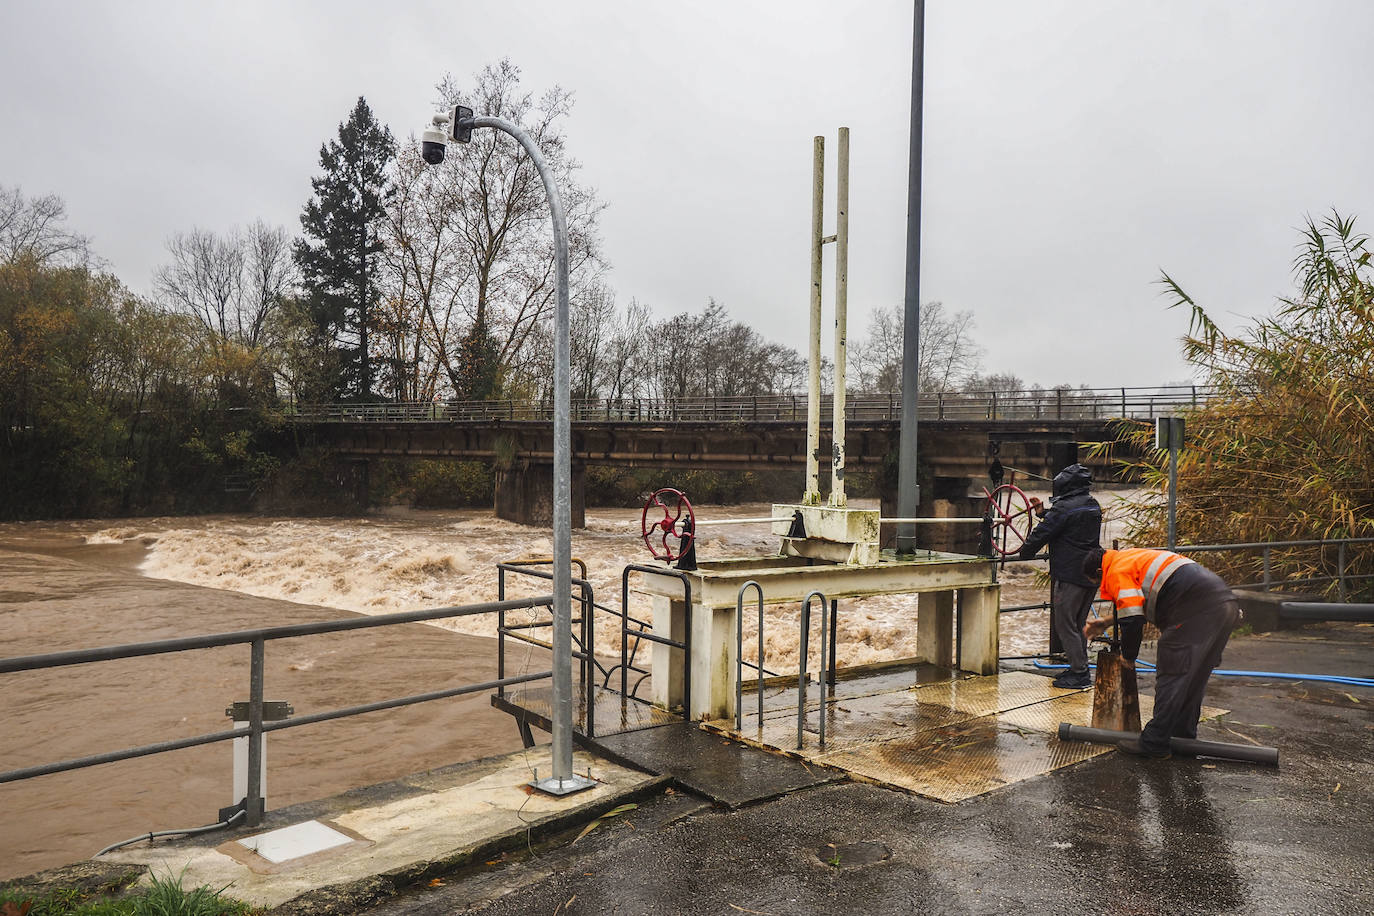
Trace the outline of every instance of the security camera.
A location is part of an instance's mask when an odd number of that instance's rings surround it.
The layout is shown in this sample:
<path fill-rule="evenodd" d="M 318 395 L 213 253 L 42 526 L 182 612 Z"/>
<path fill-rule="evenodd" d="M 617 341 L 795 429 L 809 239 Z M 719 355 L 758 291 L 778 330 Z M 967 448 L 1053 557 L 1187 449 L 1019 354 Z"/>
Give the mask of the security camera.
<path fill-rule="evenodd" d="M 423 131 L 422 138 L 422 156 L 425 162 L 431 165 L 438 165 L 444 161 L 448 139 L 448 133 L 440 126 L 447 121 L 447 117 L 435 116 L 432 126 Z"/>

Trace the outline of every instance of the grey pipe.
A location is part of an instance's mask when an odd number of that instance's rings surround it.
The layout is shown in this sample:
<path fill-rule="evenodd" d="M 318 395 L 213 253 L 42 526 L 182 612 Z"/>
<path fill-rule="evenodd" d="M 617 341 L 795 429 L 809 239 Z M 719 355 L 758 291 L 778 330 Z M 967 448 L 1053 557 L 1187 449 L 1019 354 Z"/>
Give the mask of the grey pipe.
<path fill-rule="evenodd" d="M 1175 737 L 1171 741 L 1171 750 L 1178 753 L 1229 759 L 1277 766 L 1279 762 L 1278 748 L 1244 745 Z M 1059 740 L 1111 744 L 1126 740 L 1139 738 L 1139 733 L 1078 726 L 1061 722 L 1058 729 Z"/>
<path fill-rule="evenodd" d="M 172 836 L 194 836 L 229 827 L 245 816 L 245 809 L 240 809 L 224 821 L 202 827 L 151 832 L 109 845 L 94 854 L 93 858 L 97 858 L 107 853 L 141 841 L 151 841 L 156 838 Z"/>
<path fill-rule="evenodd" d="M 1309 602 L 1283 602 L 1280 606 L 1280 618 L 1291 620 L 1374 622 L 1374 604 L 1356 604 Z"/>

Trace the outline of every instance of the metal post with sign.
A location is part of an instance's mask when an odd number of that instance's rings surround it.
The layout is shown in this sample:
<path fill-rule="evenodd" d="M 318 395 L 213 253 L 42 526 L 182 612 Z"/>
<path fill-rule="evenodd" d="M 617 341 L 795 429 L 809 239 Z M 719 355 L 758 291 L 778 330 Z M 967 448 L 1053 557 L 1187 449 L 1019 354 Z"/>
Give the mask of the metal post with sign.
<path fill-rule="evenodd" d="M 1167 498 L 1167 547 L 1172 550 L 1176 545 L 1177 469 L 1179 452 L 1183 446 L 1185 423 L 1182 417 L 1157 417 L 1156 422 L 1156 433 L 1155 448 L 1169 451 L 1169 482 Z"/>

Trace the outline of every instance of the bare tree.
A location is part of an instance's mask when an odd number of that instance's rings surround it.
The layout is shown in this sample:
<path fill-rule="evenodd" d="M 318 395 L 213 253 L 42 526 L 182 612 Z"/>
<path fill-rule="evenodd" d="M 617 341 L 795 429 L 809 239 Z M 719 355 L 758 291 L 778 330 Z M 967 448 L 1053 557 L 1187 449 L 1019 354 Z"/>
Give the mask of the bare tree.
<path fill-rule="evenodd" d="M 260 219 L 247 228 L 243 236 L 245 254 L 244 294 L 240 325 L 243 343 L 250 348 L 269 347 L 275 343 L 270 333 L 274 325 L 271 318 L 282 306 L 284 299 L 294 293 L 299 277 L 292 253 L 293 239 L 283 226 L 270 226 Z"/>
<path fill-rule="evenodd" d="M 386 294 L 378 329 L 384 347 L 378 358 L 383 365 L 397 397 L 431 399 L 438 391 L 441 377 L 453 389 L 459 374 L 458 334 L 464 323 L 460 297 L 473 272 L 461 220 L 462 156 L 453 154 L 437 167 L 424 163 L 413 137 L 398 150 L 393 177 L 394 192 L 387 205 L 386 242 Z"/>
<path fill-rule="evenodd" d="M 598 283 L 580 290 L 570 303 L 570 360 L 572 397 L 588 399 L 598 397 L 609 371 L 610 339 L 605 332 L 613 321 L 616 310 L 614 293 L 603 284 Z"/>
<path fill-rule="evenodd" d="M 647 362 L 653 352 L 652 340 L 648 333 L 651 326 L 650 313 L 647 306 L 632 298 L 622 315 L 607 330 L 608 335 L 606 361 L 605 389 L 607 398 L 618 400 L 640 396 L 645 389 Z"/>
<path fill-rule="evenodd" d="M 924 303 L 921 308 L 918 354 L 918 377 L 922 391 L 948 391 L 958 387 L 980 367 L 983 350 L 972 338 L 973 314 L 968 311 L 949 313 L 941 302 Z M 870 317 L 868 337 L 850 353 L 855 379 L 860 390 L 876 393 L 898 393 L 901 389 L 904 319 L 902 305 L 875 308 Z"/>
<path fill-rule="evenodd" d="M 12 263 L 25 256 L 33 258 L 40 266 L 55 264 L 86 264 L 90 259 L 88 238 L 65 228 L 66 210 L 64 201 L 55 194 L 26 199 L 19 187 L 0 186 L 0 262 Z"/>
<path fill-rule="evenodd" d="M 995 373 L 987 375 L 974 375 L 967 378 L 964 383 L 963 390 L 972 393 L 994 393 L 1000 396 L 1004 396 L 1025 391 L 1026 387 L 1024 380 L 1018 376 L 1008 373 Z"/>
<path fill-rule="evenodd" d="M 650 328 L 648 350 L 652 357 L 644 367 L 650 393 L 655 396 L 669 398 L 698 397 L 735 397 L 793 391 L 798 379 L 805 379 L 805 360 L 790 348 L 767 342 L 753 329 L 742 323 L 731 321 L 723 305 L 712 298 L 700 314 L 682 313 L 658 323 Z"/>
<path fill-rule="evenodd" d="M 166 245 L 172 261 L 155 272 L 155 288 L 170 308 L 194 317 L 208 334 L 251 350 L 261 349 L 271 343 L 267 335 L 272 326 L 271 317 L 295 286 L 296 270 L 291 255 L 291 238 L 285 229 L 257 221 L 245 230 L 233 229 L 223 236 L 198 229 L 174 235 Z"/>
<path fill-rule="evenodd" d="M 463 333 L 490 333 L 500 372 L 530 381 L 529 369 L 545 361 L 525 349 L 539 323 L 551 315 L 555 296 L 553 241 L 543 184 L 536 169 L 514 140 L 498 130 L 474 131 L 470 145 L 453 155 L 454 199 L 446 210 L 460 234 L 470 273 L 461 287 L 460 300 L 469 322 Z M 572 95 L 556 86 L 537 98 L 520 86 L 520 69 L 507 59 L 482 69 L 470 90 L 462 87 L 449 75 L 438 86 L 443 105 L 466 104 L 480 115 L 499 116 L 521 125 L 540 147 L 559 189 L 568 221 L 571 282 L 575 288 L 594 284 L 601 265 L 596 223 L 603 206 L 593 192 L 574 181 L 579 164 L 568 155 L 562 127 L 571 110 Z M 456 366 L 450 373 L 457 388 Z M 481 349 L 468 345 L 469 353 Z"/>
<path fill-rule="evenodd" d="M 241 239 L 236 232 L 224 237 L 194 228 L 190 233 L 177 233 L 166 243 L 173 262 L 160 268 L 155 275 L 155 288 L 171 308 L 196 318 L 204 330 L 222 340 L 239 340 L 239 321 L 243 300 L 244 251 Z"/>

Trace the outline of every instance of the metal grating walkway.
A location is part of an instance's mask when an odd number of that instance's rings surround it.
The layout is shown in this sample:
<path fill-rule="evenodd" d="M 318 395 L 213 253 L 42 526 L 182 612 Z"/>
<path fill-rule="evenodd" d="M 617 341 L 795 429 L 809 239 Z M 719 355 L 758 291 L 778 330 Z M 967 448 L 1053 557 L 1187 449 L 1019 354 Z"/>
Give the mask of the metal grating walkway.
<path fill-rule="evenodd" d="M 704 723 L 710 730 L 811 762 L 842 769 L 853 776 L 948 802 L 959 802 L 1108 752 L 1111 748 L 1093 744 L 1060 742 L 1056 735 L 1058 723 L 1091 724 L 1092 692 L 1054 688 L 1048 678 L 1027 671 L 988 676 L 901 686 L 889 682 L 872 691 L 863 691 L 862 682 L 842 682 L 825 702 L 826 745 L 819 746 L 820 688 L 811 688 L 801 750 L 797 749 L 796 689 L 790 690 L 791 708 L 783 708 L 776 696 L 767 704 L 761 721 L 750 698 L 746 698 L 743 733 L 735 733 L 733 720 Z M 1149 718 L 1153 697 L 1140 696 L 1142 718 Z M 1204 709 L 1204 714 L 1215 715 L 1221 711 Z"/>

